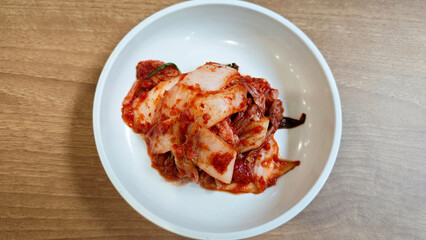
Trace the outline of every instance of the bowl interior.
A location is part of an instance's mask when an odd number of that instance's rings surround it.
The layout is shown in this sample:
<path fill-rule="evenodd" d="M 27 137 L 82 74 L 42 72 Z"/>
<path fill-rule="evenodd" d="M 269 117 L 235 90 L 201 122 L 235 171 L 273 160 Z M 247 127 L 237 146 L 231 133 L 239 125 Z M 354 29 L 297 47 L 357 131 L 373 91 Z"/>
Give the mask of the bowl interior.
<path fill-rule="evenodd" d="M 297 204 L 312 188 L 320 176 L 329 158 L 333 143 L 336 120 L 335 107 L 329 83 L 322 67 L 309 48 L 294 32 L 275 19 L 251 9 L 225 4 L 207 4 L 180 9 L 157 18 L 130 34 L 126 45 L 112 57 L 111 67 L 105 76 L 105 82 L 101 91 L 99 111 L 99 138 L 104 155 L 102 161 L 110 177 L 114 178 L 113 182 L 120 192 L 133 207 L 149 219 L 170 230 L 181 228 L 189 231 L 204 233 L 227 233 L 243 231 L 264 225 L 280 217 L 283 223 L 293 216 L 284 215 Z M 285 108 L 285 115 L 296 118 L 303 112 L 307 114 L 307 120 L 304 125 L 290 130 L 279 130 L 274 137 L 279 144 L 281 157 L 293 160 L 301 160 L 301 165 L 279 179 L 276 186 L 271 187 L 260 195 L 248 194 L 235 195 L 221 192 L 207 191 L 193 183 L 183 186 L 175 186 L 165 181 L 151 165 L 144 141 L 124 124 L 121 118 L 121 102 L 135 80 L 135 67 L 139 60 L 155 59 L 176 63 L 183 72 L 189 72 L 208 61 L 227 63 L 236 62 L 239 66 L 242 74 L 266 78 L 273 87 L 278 89 Z"/>

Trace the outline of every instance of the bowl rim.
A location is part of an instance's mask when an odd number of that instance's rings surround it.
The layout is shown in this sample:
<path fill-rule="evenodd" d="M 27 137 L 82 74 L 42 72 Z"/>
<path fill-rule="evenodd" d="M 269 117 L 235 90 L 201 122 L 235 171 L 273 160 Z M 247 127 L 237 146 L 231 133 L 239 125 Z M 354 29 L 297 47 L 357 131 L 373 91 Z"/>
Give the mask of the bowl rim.
<path fill-rule="evenodd" d="M 104 169 L 108 177 L 121 196 L 126 200 L 128 204 L 140 214 L 155 224 L 167 230 L 183 236 L 194 238 L 206 238 L 235 239 L 251 237 L 267 232 L 285 223 L 290 220 L 303 210 L 316 196 L 324 185 L 330 174 L 336 160 L 341 139 L 342 129 L 342 116 L 340 99 L 336 83 L 329 67 L 326 61 L 318 49 L 314 44 L 301 30 L 288 20 L 282 16 L 270 10 L 256 4 L 235 0 L 204 0 L 202 1 L 191 1 L 179 3 L 160 10 L 142 21 L 138 24 L 129 32 L 125 36 L 117 45 L 109 57 L 102 71 L 98 81 L 95 93 L 93 108 L 93 126 L 94 136 L 99 156 Z M 269 16 L 286 27 L 296 35 L 308 48 L 319 63 L 327 79 L 333 99 L 335 114 L 335 125 L 333 143 L 328 160 L 321 174 L 307 194 L 289 210 L 278 217 L 266 223 L 249 229 L 231 232 L 219 233 L 198 231 L 175 225 L 157 216 L 140 204 L 137 201 L 126 189 L 115 174 L 109 163 L 107 155 L 104 149 L 101 135 L 100 122 L 100 111 L 101 101 L 107 77 L 116 59 L 128 42 L 140 31 L 155 21 L 167 15 L 180 10 L 196 6 L 202 6 L 205 5 L 225 5 L 244 8 Z"/>

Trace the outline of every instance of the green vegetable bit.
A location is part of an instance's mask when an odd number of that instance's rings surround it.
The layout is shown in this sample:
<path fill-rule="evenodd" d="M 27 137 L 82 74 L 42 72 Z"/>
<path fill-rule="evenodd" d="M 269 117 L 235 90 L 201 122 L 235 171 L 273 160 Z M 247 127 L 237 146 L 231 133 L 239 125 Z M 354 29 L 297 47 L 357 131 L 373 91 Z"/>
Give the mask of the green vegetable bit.
<path fill-rule="evenodd" d="M 225 65 L 228 66 L 237 70 L 239 69 L 239 67 L 236 63 L 233 63 Z"/>
<path fill-rule="evenodd" d="M 175 67 L 180 73 L 180 71 L 176 64 L 169 62 L 170 63 L 166 63 L 156 68 L 153 72 L 148 75 L 145 79 L 148 79 L 162 70 L 167 67 L 171 66 Z"/>

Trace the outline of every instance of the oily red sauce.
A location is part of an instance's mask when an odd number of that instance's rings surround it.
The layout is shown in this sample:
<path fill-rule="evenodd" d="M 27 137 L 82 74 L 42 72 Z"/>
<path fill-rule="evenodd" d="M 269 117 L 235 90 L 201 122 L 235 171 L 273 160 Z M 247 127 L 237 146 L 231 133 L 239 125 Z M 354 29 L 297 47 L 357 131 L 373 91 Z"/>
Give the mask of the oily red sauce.
<path fill-rule="evenodd" d="M 169 153 L 152 155 L 151 158 L 151 166 L 159 172 L 161 176 L 165 178 L 168 181 L 172 181 L 172 182 L 180 180 L 179 176 L 177 178 L 178 170 L 174 162 L 174 158 L 172 157 L 170 152 L 167 152 Z"/>
<path fill-rule="evenodd" d="M 227 152 L 227 153 L 222 154 L 218 153 L 214 153 L 211 160 L 211 163 L 214 168 L 218 173 L 222 174 L 226 171 L 229 164 L 232 160 L 233 159 L 233 155 L 232 154 Z"/>
<path fill-rule="evenodd" d="M 194 122 L 194 116 L 190 114 L 189 110 L 188 110 L 181 113 L 178 120 L 179 122 L 179 132 L 178 130 L 179 139 L 181 143 L 185 142 L 186 138 L 187 130 L 189 125 Z"/>
<path fill-rule="evenodd" d="M 132 106 L 131 108 L 131 103 L 122 107 L 122 118 L 125 123 L 131 128 L 133 128 L 134 124 L 134 112 Z"/>
<path fill-rule="evenodd" d="M 141 103 L 147 96 L 147 92 L 143 92 L 138 96 L 134 96 L 132 100 L 129 104 L 123 105 L 122 110 L 122 118 L 125 123 L 130 127 L 132 128 L 134 132 L 139 133 L 146 133 L 150 127 L 150 126 L 136 122 L 135 123 L 134 116 L 134 110 L 132 106 L 133 101 L 137 98 L 139 98 Z"/>
<path fill-rule="evenodd" d="M 268 186 L 272 186 L 277 184 L 276 183 L 278 179 L 281 175 L 275 177 L 271 177 L 268 181 Z"/>
<path fill-rule="evenodd" d="M 139 133 L 145 133 L 151 128 L 151 124 L 142 124 L 138 122 L 136 122 L 133 128 L 134 132 Z"/>
<path fill-rule="evenodd" d="M 255 183 L 257 187 L 258 187 L 260 192 L 263 192 L 268 186 L 268 184 L 263 177 L 260 177 Z"/>
<path fill-rule="evenodd" d="M 193 143 L 192 140 L 190 141 L 186 144 L 184 145 L 188 146 L 186 148 L 186 155 L 187 159 L 196 159 L 198 152 L 199 151 L 195 148 Z"/>
<path fill-rule="evenodd" d="M 241 154 L 237 156 L 234 167 L 233 178 L 233 182 L 237 182 L 243 184 L 247 184 L 253 181 L 252 176 L 250 164 L 248 161 L 244 161 L 243 155 Z"/>

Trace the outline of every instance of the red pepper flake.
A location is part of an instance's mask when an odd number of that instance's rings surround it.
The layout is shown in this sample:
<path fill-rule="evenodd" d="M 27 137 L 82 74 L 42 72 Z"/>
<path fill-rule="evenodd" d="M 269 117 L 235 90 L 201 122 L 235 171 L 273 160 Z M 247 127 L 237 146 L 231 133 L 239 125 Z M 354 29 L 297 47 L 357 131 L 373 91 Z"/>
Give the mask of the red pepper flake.
<path fill-rule="evenodd" d="M 241 153 L 237 158 L 235 162 L 233 176 L 233 182 L 236 182 L 246 184 L 252 182 L 252 176 L 250 164 L 252 164 L 247 161 L 244 161 L 243 156 Z"/>
<path fill-rule="evenodd" d="M 140 102 L 144 101 L 147 97 L 148 93 L 149 92 L 145 91 L 141 93 L 138 97 L 140 100 Z"/>
<path fill-rule="evenodd" d="M 218 153 L 214 153 L 216 154 L 213 154 L 211 162 L 214 168 L 216 169 L 218 173 L 222 174 L 227 170 L 228 166 L 233 158 L 233 155 L 230 153 L 226 153 L 222 154 Z"/>
<path fill-rule="evenodd" d="M 203 120 L 204 124 L 207 124 L 209 119 L 212 117 L 208 114 L 207 113 L 203 114 L 202 118 L 203 116 Z"/>
<path fill-rule="evenodd" d="M 171 116 L 176 116 L 179 112 L 179 110 L 176 105 L 174 105 L 171 110 L 170 113 Z"/>
<path fill-rule="evenodd" d="M 134 112 L 132 107 L 130 106 L 132 105 L 131 103 L 122 107 L 122 118 L 125 123 L 130 127 L 132 128 L 134 124 Z"/>
<path fill-rule="evenodd" d="M 199 84 L 195 84 L 195 86 L 193 85 L 188 86 L 188 89 L 192 91 L 195 91 L 200 90 L 200 85 Z"/>
<path fill-rule="evenodd" d="M 210 150 L 209 146 L 203 143 L 199 143 L 198 146 L 199 148 L 203 150 L 210 151 Z"/>
<path fill-rule="evenodd" d="M 245 100 L 241 102 L 239 106 L 240 109 L 244 109 L 246 106 L 246 102 L 248 101 Z"/>
<path fill-rule="evenodd" d="M 261 162 L 261 166 L 266 168 L 269 164 L 270 162 L 266 160 Z"/>
<path fill-rule="evenodd" d="M 241 145 L 243 146 L 247 146 L 249 143 L 249 141 L 245 139 L 242 139 L 240 142 Z"/>
<path fill-rule="evenodd" d="M 174 158 L 170 152 L 163 154 L 158 154 L 150 155 L 151 157 L 151 166 L 155 169 L 168 181 L 174 182 L 180 180 L 180 179 L 177 175 L 178 171 L 176 166 L 175 163 Z"/>
<path fill-rule="evenodd" d="M 259 178 L 256 185 L 257 185 L 257 186 L 262 193 L 268 186 L 269 182 L 270 181 L 266 182 L 265 179 L 263 177 L 263 176 Z"/>
<path fill-rule="evenodd" d="M 254 133 L 261 133 L 263 130 L 264 129 L 263 126 L 257 126 L 253 128 L 252 131 Z"/>
<path fill-rule="evenodd" d="M 182 112 L 178 119 L 179 123 L 179 129 L 178 134 L 180 142 L 185 142 L 186 138 L 187 130 L 188 126 L 194 121 L 194 116 L 189 113 L 189 110 L 184 110 L 186 111 Z"/>
<path fill-rule="evenodd" d="M 171 121 L 164 121 L 160 123 L 159 126 L 159 134 L 165 134 L 167 132 L 171 125 L 172 124 Z"/>
<path fill-rule="evenodd" d="M 172 145 L 173 153 L 174 154 L 176 158 L 182 158 L 185 154 L 185 150 L 184 145 L 180 145 L 174 144 Z"/>
<path fill-rule="evenodd" d="M 265 143 L 265 144 L 263 148 L 267 151 L 269 151 L 271 148 L 271 146 L 269 142 Z"/>
<path fill-rule="evenodd" d="M 162 114 L 160 118 L 161 121 L 165 121 L 166 120 L 170 118 L 167 116 L 168 115 Z"/>
<path fill-rule="evenodd" d="M 145 124 L 139 123 L 141 122 L 136 122 L 135 126 L 134 127 L 134 131 L 138 133 L 147 133 L 150 128 L 151 128 L 151 124 L 147 123 Z"/>

